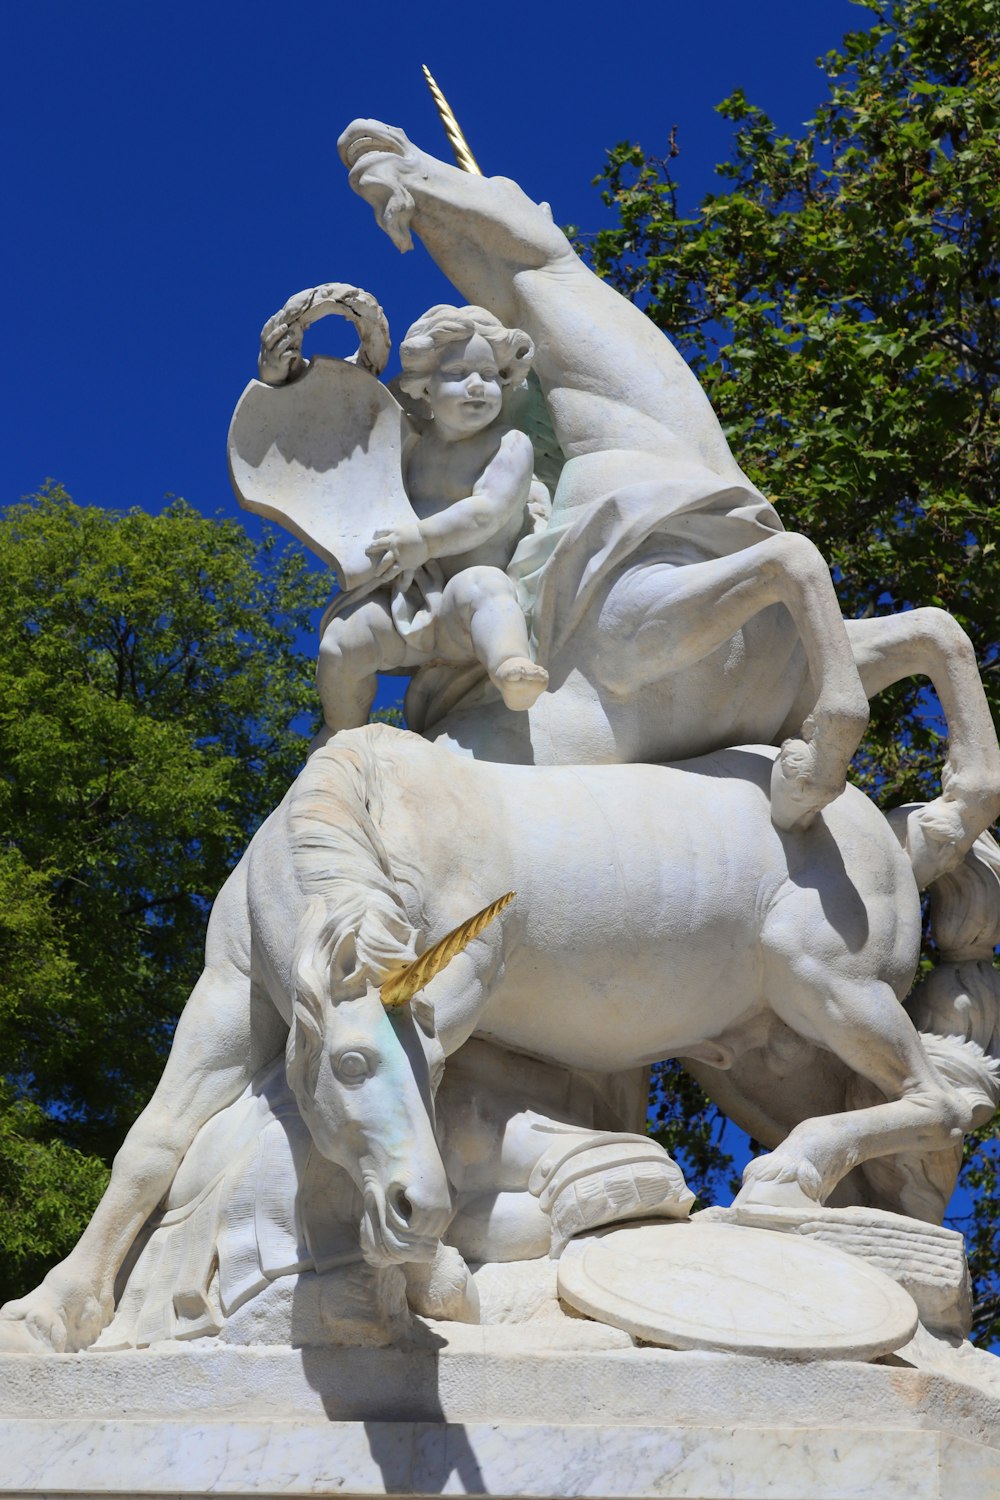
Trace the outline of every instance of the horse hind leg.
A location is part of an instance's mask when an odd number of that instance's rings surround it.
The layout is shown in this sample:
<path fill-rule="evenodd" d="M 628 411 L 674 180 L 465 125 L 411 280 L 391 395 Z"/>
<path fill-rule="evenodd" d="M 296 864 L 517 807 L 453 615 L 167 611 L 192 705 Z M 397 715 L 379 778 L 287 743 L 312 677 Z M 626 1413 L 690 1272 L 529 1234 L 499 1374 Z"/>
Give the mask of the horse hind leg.
<path fill-rule="evenodd" d="M 782 532 L 733 554 L 680 564 L 650 558 L 644 566 L 631 568 L 609 591 L 601 621 L 606 640 L 599 673 L 603 685 L 617 695 L 631 695 L 701 661 L 727 643 L 753 617 L 774 604 L 783 605 L 791 615 L 808 662 L 813 691 L 799 732 L 781 745 L 771 779 L 771 811 L 774 824 L 783 829 L 804 828 L 844 790 L 849 762 L 862 738 L 868 722 L 868 701 L 861 683 L 827 565 L 814 545 L 800 534 Z"/>
<path fill-rule="evenodd" d="M 898 810 L 899 834 L 913 865 L 921 889 L 958 864 L 976 839 L 1000 813 L 1000 748 L 981 680 L 972 642 L 955 620 L 942 609 L 920 608 L 897 615 L 846 622 L 849 639 L 867 696 L 871 698 L 890 685 L 909 677 L 927 677 L 938 697 L 949 733 L 948 755 L 942 775 L 942 794 L 928 804 Z"/>
<path fill-rule="evenodd" d="M 869 1107 L 805 1120 L 772 1152 L 748 1164 L 736 1202 L 805 1207 L 823 1203 L 843 1177 L 861 1162 L 906 1151 L 924 1154 L 955 1146 L 972 1126 L 971 1108 L 960 1092 L 948 1086 L 933 1065 L 892 987 L 883 980 L 863 980 L 837 973 L 835 966 L 824 960 L 799 954 L 780 956 L 769 965 L 768 992 L 775 1012 L 794 1030 L 828 1048 L 852 1070 L 874 1084 L 887 1101 Z"/>

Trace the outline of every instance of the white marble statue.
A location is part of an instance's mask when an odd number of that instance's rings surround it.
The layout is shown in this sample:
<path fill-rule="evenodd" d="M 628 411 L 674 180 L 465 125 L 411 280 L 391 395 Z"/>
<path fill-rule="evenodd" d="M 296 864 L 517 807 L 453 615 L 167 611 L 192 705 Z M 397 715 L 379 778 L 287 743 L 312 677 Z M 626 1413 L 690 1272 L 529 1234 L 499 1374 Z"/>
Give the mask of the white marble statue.
<path fill-rule="evenodd" d="M 340 591 L 323 619 L 317 681 L 326 723 L 301 774 L 254 840 L 212 909 L 204 970 L 183 1013 L 161 1083 L 118 1154 L 108 1190 L 78 1245 L 38 1288 L 2 1309 L 0 1351 L 128 1351 L 178 1342 L 416 1347 L 461 1324 L 544 1324 L 547 1347 L 629 1349 L 631 1335 L 677 1348 L 900 1362 L 949 1371 L 969 1325 L 968 1286 L 959 1238 L 941 1228 L 965 1133 L 990 1117 L 1000 1096 L 1000 985 L 989 955 L 1000 932 L 1000 851 L 984 830 L 1000 809 L 1000 751 L 968 638 L 941 610 L 845 623 L 825 563 L 739 471 L 708 401 L 667 338 L 580 262 L 548 214 L 511 182 L 458 171 L 417 150 L 396 128 L 360 120 L 339 141 L 351 182 L 401 250 L 415 231 L 470 305 L 432 307 L 402 340 L 400 379 L 383 384 L 390 332 L 373 296 L 332 282 L 295 295 L 263 327 L 259 368 L 234 413 L 228 452 L 241 502 L 285 525 L 332 566 Z M 641 1136 L 646 1065 L 679 1057 L 763 1147 L 727 1216 L 689 1221 L 693 1198 L 667 1152 Z M 885 818 L 845 780 L 874 693 L 911 673 L 933 682 L 950 730 L 941 796 Z M 516 899 L 405 1002 L 391 1000 L 393 974 L 507 891 Z M 380 672 L 414 673 L 406 705 L 415 734 L 364 724 Z M 305 357 L 303 332 L 328 311 L 351 318 L 361 342 L 352 361 Z M 920 942 L 920 890 L 930 885 L 940 964 L 911 994 Z M 742 1242 L 757 1281 L 711 1296 Z M 1000 1391 L 992 1364 L 972 1382 Z M 744 1328 L 738 1306 L 760 1293 Z"/>
<path fill-rule="evenodd" d="M 52 1347 L 84 1348 L 113 1316 L 115 1279 L 137 1233 L 168 1191 L 199 1130 L 247 1092 L 261 1066 L 285 1050 L 287 1080 L 318 1152 L 344 1170 L 356 1190 L 361 1253 L 372 1266 L 434 1261 L 455 1210 L 435 1128 L 432 1100 L 447 1059 L 475 1035 L 518 1053 L 580 1069 L 621 1071 L 661 1057 L 692 1057 L 721 1070 L 764 1039 L 773 1020 L 824 1049 L 875 1086 L 882 1103 L 806 1119 L 772 1152 L 749 1165 L 738 1203 L 814 1208 L 860 1163 L 905 1151 L 933 1157 L 992 1114 L 999 1093 L 996 1062 L 973 1041 L 917 1033 L 902 1007 L 919 954 L 920 914 L 913 873 L 886 820 L 852 788 L 809 830 L 782 832 L 771 823 L 768 793 L 774 752 L 740 748 L 680 767 L 515 768 L 465 759 L 402 731 L 376 726 L 342 734 L 313 754 L 279 809 L 263 826 L 214 906 L 203 972 L 181 1020 L 163 1079 L 118 1155 L 108 1191 L 78 1246 L 38 1291 L 6 1310 Z M 518 899 L 409 1003 L 388 1009 L 378 991 L 387 976 L 508 888 Z M 905 1185 L 897 1207 L 911 1211 Z"/>
<path fill-rule="evenodd" d="M 578 258 L 549 214 L 508 179 L 473 176 L 423 153 L 397 128 L 362 119 L 347 127 L 338 144 L 352 187 L 372 205 L 380 223 L 401 250 L 410 249 L 413 231 L 462 294 L 528 334 L 536 346 L 534 365 L 565 462 L 547 530 L 525 542 L 513 563 L 530 614 L 538 661 L 549 671 L 549 688 L 522 721 L 501 709 L 451 714 L 433 730 L 438 738 L 478 755 L 538 764 L 679 759 L 736 743 L 780 743 L 772 789 L 773 817 L 782 828 L 803 825 L 843 789 L 848 762 L 867 723 L 867 699 L 904 675 L 927 675 L 939 696 L 951 736 L 941 798 L 911 815 L 907 832 L 922 885 L 957 862 L 1000 810 L 1000 754 L 971 646 L 957 624 L 940 610 L 916 610 L 892 617 L 842 622 L 826 562 L 805 538 L 784 532 L 775 511 L 737 466 L 704 392 L 671 343 L 640 311 L 599 280 Z"/>

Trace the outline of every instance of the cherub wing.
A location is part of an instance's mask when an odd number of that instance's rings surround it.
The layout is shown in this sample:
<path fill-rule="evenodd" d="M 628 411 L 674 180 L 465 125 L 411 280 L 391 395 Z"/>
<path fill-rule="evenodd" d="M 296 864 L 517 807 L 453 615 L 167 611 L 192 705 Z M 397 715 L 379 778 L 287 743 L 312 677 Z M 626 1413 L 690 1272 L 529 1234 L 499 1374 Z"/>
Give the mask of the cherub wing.
<path fill-rule="evenodd" d="M 536 478 L 544 483 L 548 489 L 550 496 L 554 496 L 560 475 L 566 459 L 557 439 L 541 386 L 535 371 L 530 371 L 525 382 L 508 396 L 505 405 L 506 419 L 514 426 L 525 432 L 532 442 L 535 455 L 534 473 Z"/>

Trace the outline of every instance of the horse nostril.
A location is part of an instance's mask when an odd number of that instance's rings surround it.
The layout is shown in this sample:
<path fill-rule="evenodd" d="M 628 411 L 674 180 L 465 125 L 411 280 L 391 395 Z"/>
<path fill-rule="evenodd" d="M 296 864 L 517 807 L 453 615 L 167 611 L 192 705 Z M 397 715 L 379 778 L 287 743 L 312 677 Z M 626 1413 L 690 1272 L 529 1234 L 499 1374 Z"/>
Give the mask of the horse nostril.
<path fill-rule="evenodd" d="M 388 1196 L 390 1205 L 394 1213 L 402 1223 L 409 1224 L 413 1213 L 412 1205 L 404 1188 L 397 1184 L 390 1189 Z"/>

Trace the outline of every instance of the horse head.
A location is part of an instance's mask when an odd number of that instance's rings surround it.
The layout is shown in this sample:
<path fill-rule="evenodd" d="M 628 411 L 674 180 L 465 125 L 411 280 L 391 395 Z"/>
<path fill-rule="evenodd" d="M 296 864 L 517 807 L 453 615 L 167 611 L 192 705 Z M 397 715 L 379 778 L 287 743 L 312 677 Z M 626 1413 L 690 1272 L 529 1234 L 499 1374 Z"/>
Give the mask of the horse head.
<path fill-rule="evenodd" d="M 350 186 L 371 205 L 379 223 L 400 251 L 412 249 L 410 225 L 415 206 L 413 196 L 406 186 L 407 177 L 421 173 L 424 156 L 410 141 L 401 129 L 370 120 L 355 120 L 343 132 L 337 143 L 340 156 L 349 173 Z"/>
<path fill-rule="evenodd" d="M 361 1249 L 371 1265 L 432 1259 L 453 1212 L 450 1188 L 435 1134 L 433 1099 L 444 1068 L 444 1052 L 436 1033 L 433 1006 L 423 993 L 424 987 L 515 898 L 511 891 L 447 933 L 418 958 L 383 964 L 380 987 L 372 985 L 368 964 L 359 960 L 356 932 L 336 920 L 324 899 L 312 902 L 299 932 L 296 990 L 286 1058 L 287 1077 L 317 1150 L 349 1172 L 363 1198 Z"/>
<path fill-rule="evenodd" d="M 435 1032 L 432 1007 L 424 1001 L 388 1008 L 356 959 L 353 932 L 342 932 L 326 962 L 300 961 L 286 1061 L 288 1079 L 317 1150 L 350 1174 L 363 1200 L 360 1240 L 363 1257 L 373 1265 L 432 1259 L 452 1214 L 451 1192 L 435 1134 L 433 1096 L 444 1065 L 444 1054 Z"/>
<path fill-rule="evenodd" d="M 504 321 L 517 321 L 511 279 L 520 272 L 576 259 L 562 231 L 554 225 L 548 206 L 534 203 L 514 182 L 502 177 L 487 178 L 445 163 L 415 146 L 400 128 L 361 118 L 349 124 L 338 140 L 338 152 L 348 171 L 349 184 L 374 210 L 377 222 L 400 251 L 412 249 L 412 231 L 416 230 L 433 259 L 470 302 L 486 307 Z"/>

